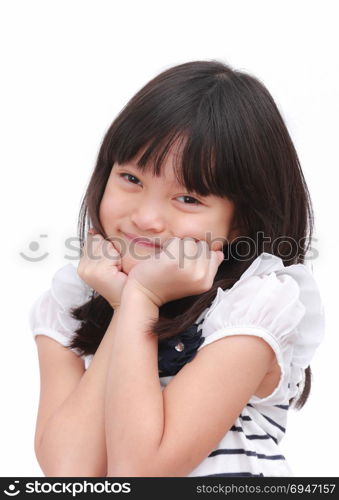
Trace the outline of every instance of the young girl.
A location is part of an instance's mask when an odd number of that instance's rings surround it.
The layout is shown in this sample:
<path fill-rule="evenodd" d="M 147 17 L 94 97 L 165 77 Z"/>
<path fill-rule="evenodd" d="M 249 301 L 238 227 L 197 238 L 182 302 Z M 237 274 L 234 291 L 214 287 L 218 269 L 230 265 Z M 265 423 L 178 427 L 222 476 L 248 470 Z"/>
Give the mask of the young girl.
<path fill-rule="evenodd" d="M 45 476 L 288 476 L 293 474 L 278 446 L 284 435 L 289 407 L 300 409 L 308 398 L 311 382 L 310 362 L 324 335 L 323 308 L 316 283 L 304 260 L 312 238 L 313 223 L 312 206 L 296 152 L 276 104 L 263 84 L 254 77 L 214 60 L 189 62 L 167 69 L 152 80 L 129 101 L 106 132 L 79 214 L 79 234 L 82 252 L 78 267 L 66 264 L 54 274 L 50 288 L 33 303 L 30 316 L 31 328 L 37 344 L 41 378 L 40 399 L 35 438 L 35 453 Z"/>

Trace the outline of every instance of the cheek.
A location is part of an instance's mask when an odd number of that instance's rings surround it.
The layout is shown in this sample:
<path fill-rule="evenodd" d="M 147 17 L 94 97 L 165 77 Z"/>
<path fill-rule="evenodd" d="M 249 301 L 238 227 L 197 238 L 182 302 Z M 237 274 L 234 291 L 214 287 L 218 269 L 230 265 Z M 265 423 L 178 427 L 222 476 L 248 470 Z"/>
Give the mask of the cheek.
<path fill-rule="evenodd" d="M 210 249 L 215 251 L 218 250 L 222 250 L 222 247 L 227 243 L 227 239 L 229 232 L 229 221 L 224 218 L 226 217 L 216 218 L 211 224 L 211 221 L 205 221 L 206 223 L 200 225 L 200 230 L 195 231 L 194 236 L 204 240 L 208 242 Z"/>
<path fill-rule="evenodd" d="M 99 215 L 101 222 L 104 226 L 112 226 L 117 221 L 121 214 L 120 213 L 122 206 L 117 197 L 109 196 L 104 195 L 101 202 L 99 211 Z"/>
<path fill-rule="evenodd" d="M 229 232 L 229 226 L 228 221 L 222 221 L 222 222 L 218 224 L 213 228 L 212 239 L 213 243 L 219 247 L 218 249 L 224 245 Z"/>
<path fill-rule="evenodd" d="M 194 222 L 194 226 L 191 222 L 187 228 L 183 228 L 182 235 L 189 236 L 201 240 L 207 241 L 209 243 L 211 250 L 216 250 L 221 249 L 225 242 L 226 232 L 226 225 L 221 223 L 220 221 L 213 221 L 212 223 L 210 219 L 202 220 Z"/>

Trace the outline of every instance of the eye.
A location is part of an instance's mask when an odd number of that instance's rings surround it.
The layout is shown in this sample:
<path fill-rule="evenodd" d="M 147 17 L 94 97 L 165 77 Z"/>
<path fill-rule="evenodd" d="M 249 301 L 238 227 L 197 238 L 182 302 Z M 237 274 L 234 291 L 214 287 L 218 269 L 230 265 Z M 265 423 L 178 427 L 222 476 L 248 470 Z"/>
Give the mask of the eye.
<path fill-rule="evenodd" d="M 187 200 L 187 199 L 192 200 L 193 200 L 193 202 L 185 203 L 184 204 L 200 205 L 201 203 L 196 199 L 187 195 L 183 195 L 178 197 L 179 198 L 183 198 Z"/>
<path fill-rule="evenodd" d="M 122 173 L 118 175 L 123 178 L 125 178 L 122 176 L 126 176 L 124 175 L 131 177 L 135 179 L 139 182 L 140 182 L 136 177 L 128 173 Z M 135 184 L 137 183 L 133 182 L 131 183 Z M 129 180 L 126 182 L 130 182 Z"/>
<path fill-rule="evenodd" d="M 177 197 L 178 200 L 178 198 L 183 198 L 187 200 L 192 200 L 192 201 L 188 203 L 183 203 L 186 204 L 197 205 L 201 205 L 201 202 L 194 198 L 190 196 L 187 195 L 184 195 Z M 138 183 L 129 180 L 124 177 L 125 176 L 127 176 L 134 179 L 138 182 L 140 182 L 138 178 L 131 174 L 127 173 L 121 173 L 120 172 L 119 177 L 126 179 L 126 181 L 133 184 L 137 184 Z"/>

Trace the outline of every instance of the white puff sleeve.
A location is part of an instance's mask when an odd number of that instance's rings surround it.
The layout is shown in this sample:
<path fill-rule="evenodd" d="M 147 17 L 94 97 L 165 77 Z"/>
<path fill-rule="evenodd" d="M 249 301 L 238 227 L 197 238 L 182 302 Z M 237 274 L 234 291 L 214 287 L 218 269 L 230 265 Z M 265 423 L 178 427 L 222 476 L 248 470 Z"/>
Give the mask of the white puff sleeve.
<path fill-rule="evenodd" d="M 51 288 L 42 293 L 32 305 L 29 312 L 29 323 L 34 339 L 36 335 L 45 335 L 50 337 L 64 346 L 68 345 L 75 331 L 80 326 L 80 322 L 70 316 L 70 308 L 79 306 L 89 300 L 91 293 L 91 289 L 79 276 L 75 267 L 70 263 L 58 269 L 52 278 Z M 78 355 L 81 352 L 77 349 L 70 349 Z"/>
<path fill-rule="evenodd" d="M 254 335 L 262 338 L 272 347 L 281 371 L 281 375 L 279 383 L 272 393 L 264 398 L 252 396 L 250 403 L 263 403 L 271 405 L 281 404 L 296 396 L 299 390 L 297 384 L 303 380 L 305 368 L 310 365 L 311 360 L 324 335 L 325 325 L 323 307 L 317 285 L 309 268 L 303 264 L 296 264 L 285 267 L 282 260 L 276 256 L 263 252 L 250 266 L 232 288 L 224 291 L 219 287 L 215 298 L 206 314 L 202 327 L 202 335 L 205 339 L 198 350 L 223 337 L 237 335 Z"/>

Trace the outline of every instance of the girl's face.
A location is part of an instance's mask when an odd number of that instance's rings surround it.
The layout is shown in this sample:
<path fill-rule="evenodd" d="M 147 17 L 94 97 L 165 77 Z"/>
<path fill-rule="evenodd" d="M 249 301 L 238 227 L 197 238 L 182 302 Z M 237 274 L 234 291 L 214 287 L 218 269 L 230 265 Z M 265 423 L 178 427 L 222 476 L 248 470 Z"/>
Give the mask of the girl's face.
<path fill-rule="evenodd" d="M 212 195 L 203 197 L 187 192 L 184 186 L 177 184 L 172 166 L 173 155 L 170 153 L 167 158 L 162 177 L 153 177 L 151 172 L 142 174 L 132 161 L 124 165 L 114 164 L 109 177 L 100 206 L 99 217 L 107 236 L 121 254 L 122 260 L 122 271 L 127 274 L 137 263 L 146 260 L 149 256 L 161 251 L 161 247 L 170 238 L 177 237 L 181 238 L 190 237 L 196 240 L 206 240 L 211 250 L 220 250 L 224 244 L 234 236 L 231 227 L 234 210 L 234 205 L 232 201 Z M 126 233 L 135 237 L 145 238 L 161 246 L 146 246 L 129 239 Z"/>

